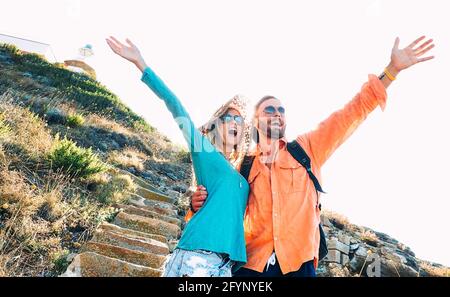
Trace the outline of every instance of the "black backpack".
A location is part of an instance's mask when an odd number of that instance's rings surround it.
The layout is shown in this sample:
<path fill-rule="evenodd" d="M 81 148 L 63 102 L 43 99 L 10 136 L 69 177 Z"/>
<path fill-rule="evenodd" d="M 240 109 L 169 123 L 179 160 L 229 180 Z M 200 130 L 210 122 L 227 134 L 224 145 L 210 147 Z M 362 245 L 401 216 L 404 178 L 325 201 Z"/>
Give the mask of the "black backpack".
<path fill-rule="evenodd" d="M 306 169 L 308 174 L 310 178 L 313 182 L 316 190 L 318 196 L 318 192 L 325 193 L 322 189 L 318 180 L 314 175 L 311 169 L 311 163 L 309 157 L 304 150 L 297 141 L 292 141 L 287 144 L 287 150 L 294 158 L 298 162 Z M 247 181 L 249 176 L 252 165 L 255 157 L 253 156 L 245 156 L 241 166 L 240 171 L 241 174 Z M 328 251 L 325 234 L 322 227 L 319 222 L 320 241 L 319 252 L 319 261 L 323 259 L 327 255 Z M 321 204 L 319 204 L 319 208 L 321 211 Z"/>

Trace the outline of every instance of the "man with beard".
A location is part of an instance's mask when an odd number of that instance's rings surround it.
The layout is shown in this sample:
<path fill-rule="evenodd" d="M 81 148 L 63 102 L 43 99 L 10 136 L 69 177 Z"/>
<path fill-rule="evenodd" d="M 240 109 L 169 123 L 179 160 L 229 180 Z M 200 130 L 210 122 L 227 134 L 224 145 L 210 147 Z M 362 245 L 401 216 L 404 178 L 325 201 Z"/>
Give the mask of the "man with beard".
<path fill-rule="evenodd" d="M 253 124 L 256 130 L 255 139 L 258 145 L 253 153 L 254 159 L 248 178 L 250 186 L 250 193 L 244 223 L 248 263 L 238 271 L 234 276 L 314 276 L 318 264 L 320 236 L 319 226 L 320 220 L 320 198 L 309 172 L 287 150 L 285 110 L 280 100 L 272 96 L 266 96 L 256 104 Z M 420 58 L 434 46 L 431 39 L 420 44 L 426 36 L 422 36 L 403 49 L 399 49 L 399 38 L 396 39 L 391 54 L 391 61 L 379 77 L 372 74 L 356 96 L 340 110 L 335 112 L 325 120 L 314 130 L 297 137 L 296 141 L 306 153 L 310 160 L 311 170 L 320 184 L 321 168 L 326 161 L 335 151 L 355 130 L 378 105 L 384 110 L 387 96 L 386 89 L 395 79 L 399 72 L 415 64 L 432 59 L 433 56 Z M 207 193 L 205 187 L 199 186 L 198 191 L 193 195 L 191 205 L 192 211 L 197 211 L 205 200 Z"/>

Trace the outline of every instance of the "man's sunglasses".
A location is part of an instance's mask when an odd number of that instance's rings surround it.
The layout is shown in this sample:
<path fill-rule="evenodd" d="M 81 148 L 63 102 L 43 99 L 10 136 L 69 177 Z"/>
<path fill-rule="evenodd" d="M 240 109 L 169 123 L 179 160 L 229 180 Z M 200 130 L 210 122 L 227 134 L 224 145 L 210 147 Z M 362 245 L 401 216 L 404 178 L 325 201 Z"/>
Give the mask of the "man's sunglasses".
<path fill-rule="evenodd" d="M 270 115 L 274 115 L 276 112 L 276 110 L 282 115 L 286 114 L 285 113 L 285 108 L 281 106 L 280 105 L 277 110 L 276 108 L 275 107 L 270 105 L 270 106 L 265 107 L 264 110 L 265 113 Z"/>
<path fill-rule="evenodd" d="M 234 119 L 237 124 L 241 124 L 243 123 L 243 119 L 242 116 L 238 115 L 235 115 L 233 116 L 229 114 L 226 114 L 221 117 L 221 118 L 224 122 L 228 123 L 231 122 L 232 119 Z"/>

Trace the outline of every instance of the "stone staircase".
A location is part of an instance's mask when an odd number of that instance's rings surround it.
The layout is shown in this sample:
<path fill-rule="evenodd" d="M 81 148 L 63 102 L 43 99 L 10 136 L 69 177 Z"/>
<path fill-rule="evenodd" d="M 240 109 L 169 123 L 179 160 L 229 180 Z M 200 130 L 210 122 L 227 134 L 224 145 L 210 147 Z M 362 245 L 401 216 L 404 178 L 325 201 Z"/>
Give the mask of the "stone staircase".
<path fill-rule="evenodd" d="M 164 262 L 169 254 L 176 245 L 181 232 L 182 222 L 179 217 L 174 203 L 176 199 L 163 194 L 143 179 L 121 170 L 121 173 L 129 175 L 137 186 L 137 192 L 130 195 L 129 204 L 119 204 L 115 206 L 121 209 L 112 224 L 108 223 L 102 223 L 95 232 L 91 240 L 82 246 L 80 253 L 74 256 L 71 263 L 62 277 L 158 277 L 162 275 Z"/>

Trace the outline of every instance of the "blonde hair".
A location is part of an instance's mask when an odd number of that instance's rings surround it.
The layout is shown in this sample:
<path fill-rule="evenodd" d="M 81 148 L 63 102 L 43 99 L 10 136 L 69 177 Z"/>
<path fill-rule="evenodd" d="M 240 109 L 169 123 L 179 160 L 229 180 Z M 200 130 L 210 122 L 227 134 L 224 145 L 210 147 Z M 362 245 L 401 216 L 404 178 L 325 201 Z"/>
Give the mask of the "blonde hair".
<path fill-rule="evenodd" d="M 216 142 L 218 135 L 218 127 L 220 119 L 229 109 L 234 109 L 238 111 L 243 119 L 243 131 L 242 136 L 239 142 L 235 147 L 231 155 L 230 162 L 235 168 L 239 167 L 248 151 L 250 145 L 251 139 L 250 135 L 251 121 L 248 115 L 248 106 L 249 102 L 247 98 L 242 95 L 236 95 L 231 99 L 221 106 L 213 115 L 208 122 L 201 126 L 200 130 L 216 148 L 218 148 Z"/>

